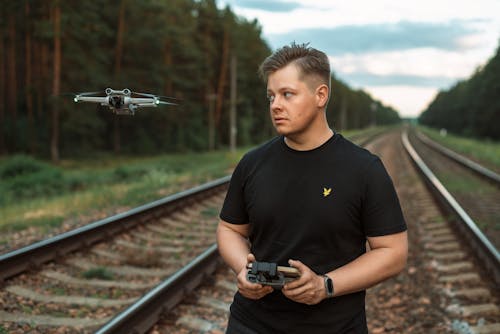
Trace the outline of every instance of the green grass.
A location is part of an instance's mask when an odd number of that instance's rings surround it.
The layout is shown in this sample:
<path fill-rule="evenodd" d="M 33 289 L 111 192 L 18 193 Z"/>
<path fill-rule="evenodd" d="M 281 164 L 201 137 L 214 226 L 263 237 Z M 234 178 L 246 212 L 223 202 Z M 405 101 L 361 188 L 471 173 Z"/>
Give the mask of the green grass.
<path fill-rule="evenodd" d="M 70 220 L 86 220 L 88 216 L 110 215 L 125 208 L 135 207 L 185 189 L 229 174 L 245 150 L 243 149 L 234 154 L 222 152 L 179 154 L 168 154 L 160 156 L 139 158 L 135 157 L 125 157 L 80 161 L 64 161 L 58 167 L 23 157 L 16 157 L 0 160 L 0 172 L 5 165 L 10 167 L 8 177 L 0 178 L 0 231 L 18 231 L 35 225 L 48 230 Z M 19 173 L 12 172 L 11 169 L 18 169 Z M 13 164 L 12 159 L 17 160 Z M 25 182 L 26 178 L 30 183 Z M 18 160 L 22 160 L 21 165 Z M 36 165 L 33 169 L 31 165 Z"/>
<path fill-rule="evenodd" d="M 457 177 L 454 173 L 450 173 L 446 171 L 436 172 L 439 180 L 443 183 L 450 192 L 463 193 L 465 194 L 473 192 L 479 195 L 487 195 L 488 193 L 495 192 L 495 187 L 488 187 L 484 186 L 484 183 L 476 178 L 467 178 Z"/>
<path fill-rule="evenodd" d="M 496 142 L 489 140 L 483 140 L 458 136 L 449 133 L 444 136 L 440 135 L 439 130 L 431 128 L 419 126 L 418 129 L 435 141 L 459 153 L 469 157 L 489 168 L 497 172 L 500 172 L 500 142 Z"/>
<path fill-rule="evenodd" d="M 61 161 L 58 166 L 26 156 L 0 157 L 0 232 L 12 232 L 34 227 L 40 228 L 41 232 L 49 231 L 66 223 L 88 223 L 141 205 L 229 174 L 242 156 L 250 148 L 243 148 L 234 153 L 219 151 L 204 153 L 167 154 L 147 157 L 102 155 L 91 158 Z M 342 132 L 346 138 L 380 131 L 379 127 L 370 129 Z M 0 244 L 9 244 L 5 239 L 0 238 Z M 213 216 L 215 209 L 205 214 Z"/>

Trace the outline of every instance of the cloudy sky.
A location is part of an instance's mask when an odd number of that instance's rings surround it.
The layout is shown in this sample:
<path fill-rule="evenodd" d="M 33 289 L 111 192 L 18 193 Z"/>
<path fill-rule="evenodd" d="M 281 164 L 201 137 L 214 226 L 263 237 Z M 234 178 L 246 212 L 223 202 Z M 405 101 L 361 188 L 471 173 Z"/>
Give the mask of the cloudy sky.
<path fill-rule="evenodd" d="M 476 0 L 468 1 L 446 0 L 425 0 L 413 1 L 391 0 L 285 0 L 279 1 L 257 0 L 218 0 L 218 5 L 222 7 L 229 4 L 235 13 L 250 20 L 256 18 L 262 26 L 263 35 L 273 50 L 294 40 L 299 43 L 310 42 L 311 46 L 326 52 L 329 56 L 334 74 L 353 88 L 363 88 L 376 98 L 398 110 L 402 116 L 417 116 L 431 101 L 440 89 L 447 89 L 459 80 L 467 78 L 493 55 L 499 44 L 500 38 L 500 0 Z"/>

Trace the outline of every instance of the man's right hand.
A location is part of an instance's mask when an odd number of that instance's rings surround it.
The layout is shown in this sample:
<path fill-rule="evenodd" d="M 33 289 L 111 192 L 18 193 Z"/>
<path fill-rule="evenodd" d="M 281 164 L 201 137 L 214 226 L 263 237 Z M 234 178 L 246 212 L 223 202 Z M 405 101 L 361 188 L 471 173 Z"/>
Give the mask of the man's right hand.
<path fill-rule="evenodd" d="M 238 283 L 238 287 L 239 291 L 244 297 L 255 300 L 259 299 L 270 293 L 274 290 L 271 286 L 254 283 L 248 281 L 246 277 L 248 271 L 247 266 L 244 266 L 237 276 Z M 250 253 L 247 256 L 247 264 L 250 263 L 255 262 L 256 260 L 254 255 Z"/>

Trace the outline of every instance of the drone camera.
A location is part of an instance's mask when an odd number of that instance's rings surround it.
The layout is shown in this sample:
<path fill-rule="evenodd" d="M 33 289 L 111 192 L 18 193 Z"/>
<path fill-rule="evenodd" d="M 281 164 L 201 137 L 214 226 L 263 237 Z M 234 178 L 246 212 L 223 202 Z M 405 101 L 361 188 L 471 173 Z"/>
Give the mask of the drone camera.
<path fill-rule="evenodd" d="M 119 109 L 123 107 L 124 103 L 122 96 L 110 96 L 109 99 L 109 105 L 116 109 Z"/>

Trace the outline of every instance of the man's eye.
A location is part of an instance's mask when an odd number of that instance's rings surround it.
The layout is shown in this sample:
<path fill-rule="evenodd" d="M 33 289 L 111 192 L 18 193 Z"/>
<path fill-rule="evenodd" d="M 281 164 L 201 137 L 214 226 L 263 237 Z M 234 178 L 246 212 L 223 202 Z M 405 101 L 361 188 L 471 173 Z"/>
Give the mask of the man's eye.
<path fill-rule="evenodd" d="M 293 94 L 290 92 L 286 92 L 283 94 L 285 98 L 288 98 L 292 96 Z"/>

